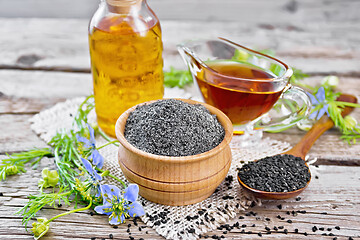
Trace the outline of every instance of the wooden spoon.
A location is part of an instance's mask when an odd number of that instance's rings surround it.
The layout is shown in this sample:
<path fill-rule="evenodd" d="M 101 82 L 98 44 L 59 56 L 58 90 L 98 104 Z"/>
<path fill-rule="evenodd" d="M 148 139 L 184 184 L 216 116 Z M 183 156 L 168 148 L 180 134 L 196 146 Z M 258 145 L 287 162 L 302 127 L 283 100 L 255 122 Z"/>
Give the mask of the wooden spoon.
<path fill-rule="evenodd" d="M 326 131 L 334 126 L 334 122 L 328 117 L 325 114 L 320 120 L 316 122 L 313 126 L 299 142 L 293 148 L 286 152 L 281 154 L 290 154 L 294 156 L 302 158 L 304 160 L 306 155 L 311 148 L 315 141 Z M 311 179 L 307 182 L 306 186 L 300 189 L 294 191 L 288 192 L 268 192 L 255 189 L 251 188 L 241 181 L 240 177 L 238 175 L 238 180 L 240 184 L 246 191 L 251 192 L 255 196 L 259 198 L 266 199 L 286 199 L 294 197 L 301 193 L 310 183 Z M 352 95 L 343 94 L 338 97 L 337 101 L 340 101 L 353 103 L 357 103 L 357 98 Z M 354 108 L 350 107 L 345 107 L 342 112 L 342 116 L 346 116 L 352 112 Z M 306 162 L 306 166 L 308 166 Z"/>

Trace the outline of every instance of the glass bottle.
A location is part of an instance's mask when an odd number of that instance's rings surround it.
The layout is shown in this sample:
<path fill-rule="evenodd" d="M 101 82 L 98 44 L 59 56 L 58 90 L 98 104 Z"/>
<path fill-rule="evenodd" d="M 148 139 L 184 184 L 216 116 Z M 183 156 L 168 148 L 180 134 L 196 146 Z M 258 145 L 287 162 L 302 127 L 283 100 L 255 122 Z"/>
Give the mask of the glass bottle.
<path fill-rule="evenodd" d="M 139 103 L 162 98 L 164 93 L 163 80 L 163 69 L 161 30 L 159 20 L 147 4 L 146 0 L 102 0 L 89 25 L 89 42 L 95 102 L 95 108 L 99 127 L 107 134 L 114 137 L 115 135 L 115 124 L 118 117 L 127 109 Z"/>

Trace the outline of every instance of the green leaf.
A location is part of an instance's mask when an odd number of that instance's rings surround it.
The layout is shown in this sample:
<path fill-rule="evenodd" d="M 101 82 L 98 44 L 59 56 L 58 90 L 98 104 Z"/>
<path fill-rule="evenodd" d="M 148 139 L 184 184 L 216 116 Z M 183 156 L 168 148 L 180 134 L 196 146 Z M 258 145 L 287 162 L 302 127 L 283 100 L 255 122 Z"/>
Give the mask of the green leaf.
<path fill-rule="evenodd" d="M 186 70 L 177 70 L 173 67 L 170 67 L 170 71 L 164 72 L 164 85 L 167 87 L 175 87 L 184 88 L 184 87 L 193 83 L 193 80 L 190 71 Z"/>

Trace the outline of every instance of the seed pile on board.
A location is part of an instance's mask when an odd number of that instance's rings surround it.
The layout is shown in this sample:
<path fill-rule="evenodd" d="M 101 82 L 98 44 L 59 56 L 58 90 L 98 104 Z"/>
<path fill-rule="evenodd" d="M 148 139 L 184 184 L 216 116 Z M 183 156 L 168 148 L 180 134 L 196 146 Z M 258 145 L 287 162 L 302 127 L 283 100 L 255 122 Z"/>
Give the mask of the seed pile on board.
<path fill-rule="evenodd" d="M 310 175 L 308 167 L 305 165 L 305 161 L 298 157 L 286 154 L 284 155 L 277 155 L 261 159 L 257 161 L 246 164 L 240 169 L 238 174 L 242 182 L 252 188 L 263 191 L 272 192 L 288 192 L 297 190 L 306 186 L 307 183 L 310 179 Z"/>
<path fill-rule="evenodd" d="M 168 156 L 186 156 L 199 154 L 210 150 L 220 144 L 224 138 L 225 134 L 225 130 L 217 119 L 216 115 L 212 115 L 205 107 L 199 104 L 190 104 L 179 100 L 171 99 L 157 101 L 153 103 L 137 107 L 129 116 L 126 123 L 124 135 L 127 141 L 139 149 L 152 154 Z"/>

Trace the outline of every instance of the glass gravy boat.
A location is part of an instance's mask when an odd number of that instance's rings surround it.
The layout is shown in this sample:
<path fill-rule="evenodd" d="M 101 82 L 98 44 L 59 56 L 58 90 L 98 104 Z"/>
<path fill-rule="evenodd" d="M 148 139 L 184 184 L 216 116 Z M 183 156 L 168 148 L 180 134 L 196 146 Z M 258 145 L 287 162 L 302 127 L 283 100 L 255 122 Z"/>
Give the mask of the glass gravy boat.
<path fill-rule="evenodd" d="M 191 71 L 194 81 L 198 87 L 205 102 L 218 108 L 228 116 L 234 125 L 234 134 L 245 134 L 244 138 L 249 142 L 257 142 L 262 136 L 262 130 L 271 131 L 278 131 L 292 126 L 301 120 L 309 114 L 311 103 L 309 98 L 304 91 L 300 88 L 290 85 L 289 81 L 293 71 L 288 65 L 277 59 L 255 51 L 223 38 L 212 40 L 207 40 L 191 41 L 178 45 L 179 52 Z M 254 131 L 254 127 L 259 131 Z"/>

